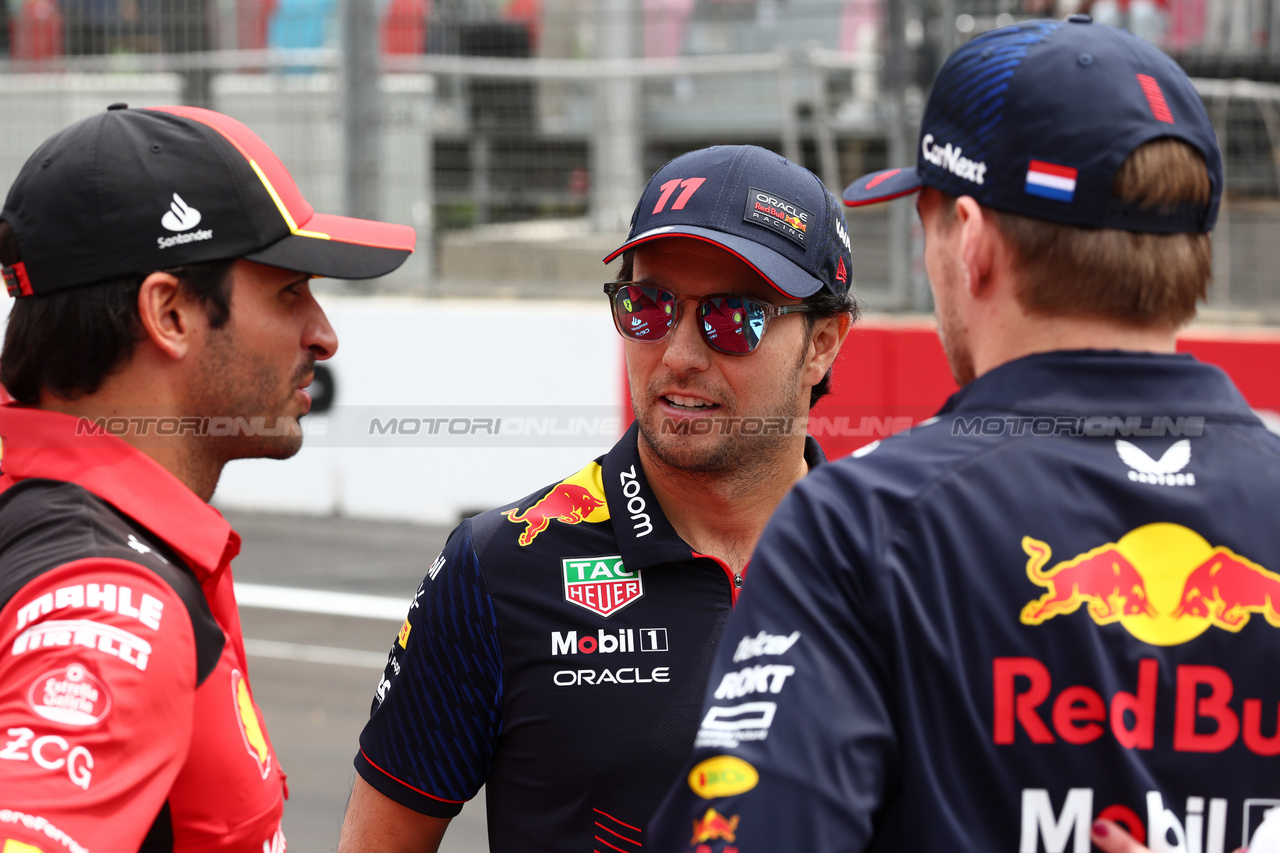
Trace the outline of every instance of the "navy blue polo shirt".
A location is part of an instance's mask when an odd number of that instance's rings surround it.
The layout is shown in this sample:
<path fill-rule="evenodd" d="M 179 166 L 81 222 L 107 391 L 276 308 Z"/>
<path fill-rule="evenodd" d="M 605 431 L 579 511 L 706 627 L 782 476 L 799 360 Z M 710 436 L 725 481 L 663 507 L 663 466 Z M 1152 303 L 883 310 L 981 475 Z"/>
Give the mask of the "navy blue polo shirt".
<path fill-rule="evenodd" d="M 486 784 L 490 844 L 494 850 L 640 851 L 644 828 L 692 747 L 712 655 L 743 580 L 719 559 L 693 552 L 664 517 L 641 468 L 634 425 L 611 451 L 564 480 L 508 506 L 465 520 L 453 533 L 421 583 L 389 658 L 354 762 L 362 778 L 392 800 L 423 814 L 450 818 Z M 811 467 L 822 462 L 821 450 L 810 437 L 805 456 Z"/>

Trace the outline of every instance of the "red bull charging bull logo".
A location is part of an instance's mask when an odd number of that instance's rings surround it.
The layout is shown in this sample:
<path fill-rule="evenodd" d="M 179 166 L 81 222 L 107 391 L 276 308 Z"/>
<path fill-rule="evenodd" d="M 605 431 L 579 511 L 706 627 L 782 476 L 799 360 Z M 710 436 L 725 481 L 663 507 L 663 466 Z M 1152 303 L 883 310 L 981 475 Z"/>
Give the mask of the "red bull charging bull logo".
<path fill-rule="evenodd" d="M 510 522 L 527 525 L 517 539 L 521 546 L 528 546 L 554 521 L 567 524 L 578 524 L 584 522 L 598 523 L 609 519 L 609 513 L 604 493 L 601 466 L 593 461 L 583 469 L 555 486 L 526 510 L 513 509 L 502 513 Z"/>
<path fill-rule="evenodd" d="M 1083 606 L 1097 624 L 1119 623 L 1133 636 L 1152 645 L 1168 646 L 1188 642 L 1213 626 L 1237 633 L 1258 613 L 1273 627 L 1280 627 L 1280 576 L 1222 546 L 1215 547 L 1194 531 L 1173 523 L 1157 523 L 1139 527 L 1112 543 L 1108 543 L 1044 569 L 1052 555 L 1048 544 L 1028 536 L 1021 543 L 1028 556 L 1027 577 L 1047 592 L 1025 605 L 1020 616 L 1023 624 L 1038 625 L 1057 616 L 1071 614 Z"/>
<path fill-rule="evenodd" d="M 721 840 L 732 842 L 736 840 L 736 831 L 740 820 L 739 816 L 726 817 L 710 807 L 701 819 L 693 821 L 693 835 L 690 843 L 697 844 L 710 841 Z"/>

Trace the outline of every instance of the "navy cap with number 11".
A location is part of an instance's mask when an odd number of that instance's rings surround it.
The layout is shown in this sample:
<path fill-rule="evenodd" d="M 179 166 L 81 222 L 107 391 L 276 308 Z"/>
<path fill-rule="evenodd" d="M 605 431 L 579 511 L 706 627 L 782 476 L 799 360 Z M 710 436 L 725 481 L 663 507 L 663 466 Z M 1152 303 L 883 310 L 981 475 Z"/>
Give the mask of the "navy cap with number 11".
<path fill-rule="evenodd" d="M 686 153 L 668 162 L 650 180 L 633 215 L 628 239 L 604 259 L 606 264 L 629 249 L 651 240 L 683 236 L 712 243 L 742 259 L 783 295 L 794 298 L 808 297 L 825 288 L 840 295 L 849 291 L 853 274 L 849 238 L 840 203 L 812 172 L 771 151 L 753 146 L 719 146 Z"/>

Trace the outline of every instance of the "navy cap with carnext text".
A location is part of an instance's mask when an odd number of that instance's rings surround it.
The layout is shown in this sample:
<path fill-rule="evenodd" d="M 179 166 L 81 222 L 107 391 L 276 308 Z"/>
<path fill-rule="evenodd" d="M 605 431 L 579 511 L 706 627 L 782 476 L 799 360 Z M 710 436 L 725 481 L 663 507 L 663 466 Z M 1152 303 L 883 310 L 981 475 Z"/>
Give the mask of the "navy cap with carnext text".
<path fill-rule="evenodd" d="M 318 213 L 307 202 L 282 162 L 258 136 L 234 118 L 205 109 L 173 105 L 130 110 L 125 104 L 114 104 L 103 112 L 69 126 L 45 141 L 28 159 L 10 189 L 0 216 L 12 229 L 23 259 L 2 271 L 10 296 L 38 296 L 124 276 L 212 261 L 242 258 L 316 276 L 353 279 L 375 278 L 399 267 L 414 249 L 415 231 L 409 226 Z"/>
<path fill-rule="evenodd" d="M 923 115 L 915 168 L 890 169 L 863 176 L 843 192 L 847 206 L 872 204 L 911 194 L 926 185 L 953 196 L 968 196 L 993 209 L 1070 226 L 1158 233 L 1201 233 L 1213 229 L 1224 185 L 1222 161 L 1212 123 L 1189 77 L 1170 57 L 1128 31 L 1092 23 L 1087 15 L 1074 15 L 1066 21 L 1031 21 L 985 33 L 964 45 L 948 58 L 937 76 Z M 1145 206 L 1124 201 L 1111 193 L 1118 169 L 1137 147 L 1165 136 L 1181 140 L 1195 148 L 1205 160 L 1213 190 L 1208 205 Z"/>
<path fill-rule="evenodd" d="M 773 152 L 754 146 L 715 146 L 687 153 L 668 162 L 651 178 L 632 217 L 628 239 L 604 259 L 606 264 L 635 246 L 657 239 L 684 237 L 712 243 L 742 259 L 784 296 L 806 298 L 825 288 L 836 294 L 847 293 L 852 283 L 852 263 L 848 233 L 839 202 L 812 172 Z"/>

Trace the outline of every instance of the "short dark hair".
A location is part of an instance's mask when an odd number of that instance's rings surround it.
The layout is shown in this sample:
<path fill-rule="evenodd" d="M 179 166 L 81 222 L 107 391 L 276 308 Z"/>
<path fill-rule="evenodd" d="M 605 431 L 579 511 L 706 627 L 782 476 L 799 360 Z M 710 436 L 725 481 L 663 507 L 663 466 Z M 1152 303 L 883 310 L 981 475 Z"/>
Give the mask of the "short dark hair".
<path fill-rule="evenodd" d="M 129 361 L 142 334 L 138 305 L 139 288 L 149 273 L 138 273 L 43 295 L 30 295 L 15 299 L 8 321 L 0 357 L 0 384 L 22 405 L 36 405 L 43 390 L 68 400 L 95 393 L 111 374 Z M 178 278 L 186 294 L 201 303 L 211 328 L 219 329 L 229 321 L 231 298 L 231 268 L 235 260 L 222 260 L 162 270 Z M 11 225 L 0 220 L 0 265 L 9 266 L 21 262 L 21 252 Z"/>
<path fill-rule="evenodd" d="M 822 287 L 817 293 L 801 300 L 806 304 L 815 305 L 814 310 L 803 314 L 806 324 L 806 348 L 810 340 L 817 319 L 847 314 L 851 325 L 859 319 L 860 307 L 850 291 L 838 295 Z M 833 374 L 833 366 L 826 373 L 820 381 L 811 388 L 810 406 L 811 410 L 821 398 L 831 393 Z M 631 281 L 634 273 L 634 248 L 623 252 L 622 261 L 615 279 L 619 281 Z"/>

